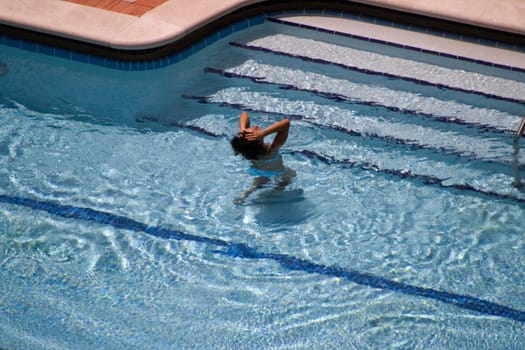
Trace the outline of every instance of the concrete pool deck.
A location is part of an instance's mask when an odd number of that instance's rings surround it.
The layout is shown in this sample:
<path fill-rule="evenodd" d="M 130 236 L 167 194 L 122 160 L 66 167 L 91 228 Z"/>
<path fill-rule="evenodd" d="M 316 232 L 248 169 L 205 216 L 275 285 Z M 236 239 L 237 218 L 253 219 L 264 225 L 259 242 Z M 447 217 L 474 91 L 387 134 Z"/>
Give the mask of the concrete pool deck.
<path fill-rule="evenodd" d="M 97 46 L 125 51 L 153 49 L 180 41 L 201 28 L 239 10 L 251 6 L 252 8 L 269 2 L 260 0 L 223 0 L 219 1 L 199 0 L 37 0 L 0 0 L 0 24 L 33 32 L 52 35 L 57 37 Z M 510 34 L 525 38 L 525 3 L 519 0 L 442 0 L 438 2 L 431 0 L 356 0 L 348 3 L 373 6 L 383 9 L 393 10 L 463 24 Z M 504 61 L 511 59 L 515 62 L 525 62 L 522 56 L 511 58 L 504 57 Z M 489 55 L 496 57 L 502 53 L 494 52 Z M 330 25 L 345 26 L 341 23 L 335 24 L 331 21 Z M 323 2 L 317 2 L 321 7 Z"/>

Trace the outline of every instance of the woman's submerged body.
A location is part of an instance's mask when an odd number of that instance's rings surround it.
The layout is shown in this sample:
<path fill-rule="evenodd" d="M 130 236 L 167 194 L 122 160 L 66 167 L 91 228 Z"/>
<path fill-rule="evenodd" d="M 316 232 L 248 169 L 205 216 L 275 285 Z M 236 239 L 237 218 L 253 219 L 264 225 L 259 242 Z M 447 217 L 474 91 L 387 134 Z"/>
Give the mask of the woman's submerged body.
<path fill-rule="evenodd" d="M 250 127 L 250 120 L 247 113 L 243 112 L 239 119 L 239 132 L 231 141 L 232 146 L 236 154 L 241 153 L 248 159 L 252 161 L 251 167 L 249 173 L 255 177 L 251 187 L 242 193 L 236 202 L 240 204 L 253 192 L 271 181 L 272 178 L 277 178 L 277 182 L 274 190 L 281 190 L 290 183 L 296 172 L 284 165 L 282 157 L 279 153 L 279 149 L 283 146 L 287 139 L 290 123 L 288 119 L 284 119 L 277 122 L 264 129 L 259 128 L 258 126 Z M 273 140 L 269 145 L 264 142 L 264 138 L 272 134 L 276 134 Z"/>

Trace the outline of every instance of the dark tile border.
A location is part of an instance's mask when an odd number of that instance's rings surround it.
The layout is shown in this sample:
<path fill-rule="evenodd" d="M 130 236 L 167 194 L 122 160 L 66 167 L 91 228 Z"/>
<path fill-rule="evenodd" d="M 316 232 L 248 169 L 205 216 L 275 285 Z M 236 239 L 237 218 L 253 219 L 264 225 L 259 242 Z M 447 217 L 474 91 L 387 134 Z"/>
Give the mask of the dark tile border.
<path fill-rule="evenodd" d="M 272 0 L 240 9 L 194 31 L 178 41 L 164 46 L 143 50 L 125 50 L 106 47 L 5 25 L 0 25 L 0 44 L 43 54 L 122 71 L 141 71 L 161 68 L 178 63 L 217 41 L 237 31 L 264 23 L 267 19 L 284 15 L 322 15 L 347 18 L 426 33 L 518 51 L 525 52 L 525 36 L 493 30 L 392 10 L 340 0 L 314 1 L 289 0 L 285 2 Z M 488 63 L 500 68 L 516 70 L 515 67 L 496 65 Z M 342 35 L 342 33 L 324 30 L 330 33 Z M 412 48 L 424 52 L 424 49 Z M 461 58 L 451 55 L 447 57 Z M 442 53 L 426 52 L 443 55 Z M 372 38 L 363 38 L 370 41 Z M 381 42 L 390 45 L 396 44 Z M 476 63 L 487 63 L 482 61 Z"/>
<path fill-rule="evenodd" d="M 180 45 L 180 51 L 170 45 L 164 47 L 147 50 L 131 51 L 108 49 L 104 47 L 82 42 L 50 36 L 26 30 L 0 25 L 0 44 L 28 51 L 75 61 L 123 71 L 142 71 L 162 68 L 179 62 L 191 56 L 206 47 L 223 38 L 237 31 L 261 24 L 265 22 L 265 16 L 256 16 L 229 25 L 206 37 L 186 46 Z"/>

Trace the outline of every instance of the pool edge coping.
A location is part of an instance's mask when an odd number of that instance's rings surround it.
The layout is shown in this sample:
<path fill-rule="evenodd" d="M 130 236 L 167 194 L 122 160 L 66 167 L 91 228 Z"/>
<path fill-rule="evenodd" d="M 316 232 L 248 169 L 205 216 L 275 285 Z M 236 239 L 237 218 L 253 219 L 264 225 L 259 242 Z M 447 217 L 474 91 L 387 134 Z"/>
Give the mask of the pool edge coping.
<path fill-rule="evenodd" d="M 37 3 L 31 0 L 0 0 L 0 24 L 14 27 L 112 49 L 133 51 L 153 49 L 177 42 L 201 28 L 215 22 L 219 21 L 238 10 L 249 7 L 260 7 L 264 12 L 265 5 L 276 5 L 279 1 L 265 0 L 224 0 L 219 3 L 211 3 L 205 0 L 179 1 L 169 0 L 141 16 L 133 16 L 61 0 L 41 0 Z M 415 2 L 407 0 L 355 0 L 351 1 L 306 1 L 304 6 L 308 7 L 316 3 L 320 6 L 330 6 L 335 4 L 371 6 L 380 9 L 400 11 L 404 13 L 451 21 L 460 24 L 471 25 L 484 29 L 500 31 L 525 37 L 525 22 L 517 24 L 512 21 L 500 21 L 489 16 L 480 16 L 480 9 L 473 14 L 463 14 L 448 7 L 454 1 L 459 5 L 457 0 L 444 0 L 443 6 L 431 5 L 432 1 L 427 0 Z M 520 15 L 511 10 L 501 12 L 499 17 L 508 19 L 508 13 L 513 12 L 513 18 Z M 287 1 L 282 7 L 292 5 L 298 1 Z M 522 13 L 525 17 L 525 6 Z M 491 6 L 494 0 L 489 0 Z"/>
<path fill-rule="evenodd" d="M 207 11 L 196 12 L 205 0 L 185 1 L 182 5 L 186 6 L 186 11 L 177 9 L 181 4 L 171 0 L 166 2 L 140 16 L 134 16 L 94 7 L 60 0 L 40 0 L 36 3 L 31 0 L 0 0 L 0 24 L 26 30 L 113 49 L 135 51 L 156 48 L 178 41 L 186 35 L 238 9 L 265 0 L 224 0 L 213 6 L 207 5 Z"/>

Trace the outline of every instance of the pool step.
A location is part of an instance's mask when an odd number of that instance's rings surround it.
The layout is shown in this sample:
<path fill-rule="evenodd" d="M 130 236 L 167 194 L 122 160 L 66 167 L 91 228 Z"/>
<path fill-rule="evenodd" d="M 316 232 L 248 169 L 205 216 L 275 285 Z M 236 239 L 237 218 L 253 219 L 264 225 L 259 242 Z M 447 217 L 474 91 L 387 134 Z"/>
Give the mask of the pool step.
<path fill-rule="evenodd" d="M 438 121 L 479 127 L 494 132 L 504 132 L 513 133 L 516 129 L 520 122 L 519 117 L 505 112 L 478 107 L 455 101 L 426 96 L 412 92 L 391 89 L 387 87 L 353 82 L 346 79 L 337 79 L 318 73 L 260 63 L 250 59 L 240 65 L 222 70 L 208 67 L 205 71 L 209 73 L 218 74 L 230 78 L 247 79 L 260 84 L 270 84 L 284 87 L 288 89 L 313 93 L 328 99 L 339 101 L 346 101 L 374 107 L 381 107 L 394 112 L 413 115 Z M 445 113 L 443 111 L 453 110 L 455 114 Z"/>
<path fill-rule="evenodd" d="M 370 74 L 374 74 L 453 90 L 477 94 L 484 96 L 525 104 L 525 83 L 497 77 L 490 77 L 490 79 L 485 75 L 458 69 L 449 68 L 423 62 L 385 55 L 319 41 L 282 34 L 276 34 L 243 43 L 236 42 L 231 45 L 247 49 L 263 51 L 318 63 L 329 64 Z"/>
<path fill-rule="evenodd" d="M 458 162 L 452 163 L 432 157 L 421 157 L 416 154 L 411 154 L 395 148 L 371 148 L 359 142 L 343 142 L 339 140 L 322 140 L 302 145 L 300 140 L 290 140 L 289 145 L 283 150 L 283 154 L 288 154 L 297 159 L 301 157 L 327 165 L 372 172 L 381 176 L 392 177 L 431 186 L 435 186 L 465 194 L 487 196 L 496 200 L 502 200 L 521 204 L 525 203 L 525 194 L 510 185 L 515 179 L 506 174 L 478 169 L 470 164 Z M 228 128 L 227 118 L 220 119 L 216 116 L 205 116 L 182 127 L 201 133 L 205 136 L 210 136 L 210 131 L 205 130 L 211 118 L 215 124 L 224 124 L 224 131 Z M 216 136 L 228 139 L 231 135 L 224 134 Z M 233 107 L 226 104 L 220 104 L 224 107 Z"/>
<path fill-rule="evenodd" d="M 519 170 L 525 162 L 525 155 L 517 153 L 513 147 L 512 138 L 521 120 L 520 110 L 525 110 L 525 84 L 504 74 L 506 78 L 487 75 L 475 66 L 470 72 L 448 63 L 442 65 L 431 61 L 424 62 L 419 58 L 397 56 L 284 34 L 276 34 L 245 42 L 232 43 L 240 57 L 248 57 L 230 66 L 209 67 L 205 69 L 216 86 L 206 96 L 189 94 L 184 97 L 221 108 L 250 111 L 255 115 L 269 115 L 267 122 L 282 117 L 296 119 L 295 126 L 301 135 L 307 135 L 315 130 L 316 136 L 306 145 L 300 140 L 290 140 L 287 147 L 293 155 L 310 157 L 331 165 L 355 168 L 419 181 L 423 183 L 523 203 L 525 194 L 513 187 L 513 169 Z"/>
<path fill-rule="evenodd" d="M 460 183 L 452 181 L 450 177 L 440 177 L 430 174 L 418 173 L 417 171 L 406 169 L 386 168 L 382 168 L 371 162 L 361 162 L 353 160 L 347 158 L 339 159 L 319 151 L 303 150 L 290 152 L 295 155 L 302 155 L 310 159 L 314 159 L 330 165 L 335 165 L 350 168 L 357 168 L 366 171 L 371 171 L 408 180 L 418 181 L 425 185 L 431 185 L 467 193 L 492 197 L 496 199 L 507 200 L 517 203 L 525 203 L 525 197 L 517 190 L 511 189 L 496 178 L 492 179 L 485 179 L 488 181 L 495 180 L 496 186 L 489 188 L 478 187 L 467 182 Z"/>
<path fill-rule="evenodd" d="M 471 136 L 463 135 L 453 131 L 442 131 L 427 127 L 406 123 L 396 123 L 373 116 L 359 115 L 350 109 L 345 109 L 338 106 L 321 104 L 310 101 L 297 100 L 257 91 L 252 91 L 242 88 L 225 88 L 206 98 L 206 102 L 234 106 L 248 110 L 292 116 L 298 116 L 302 119 L 318 126 L 327 126 L 337 130 L 345 131 L 351 135 L 378 138 L 385 141 L 422 149 L 430 149 L 442 153 L 457 155 L 468 158 L 507 164 L 512 162 L 512 144 L 493 138 L 478 138 Z M 525 156 L 521 156 L 520 161 L 525 161 Z"/>

